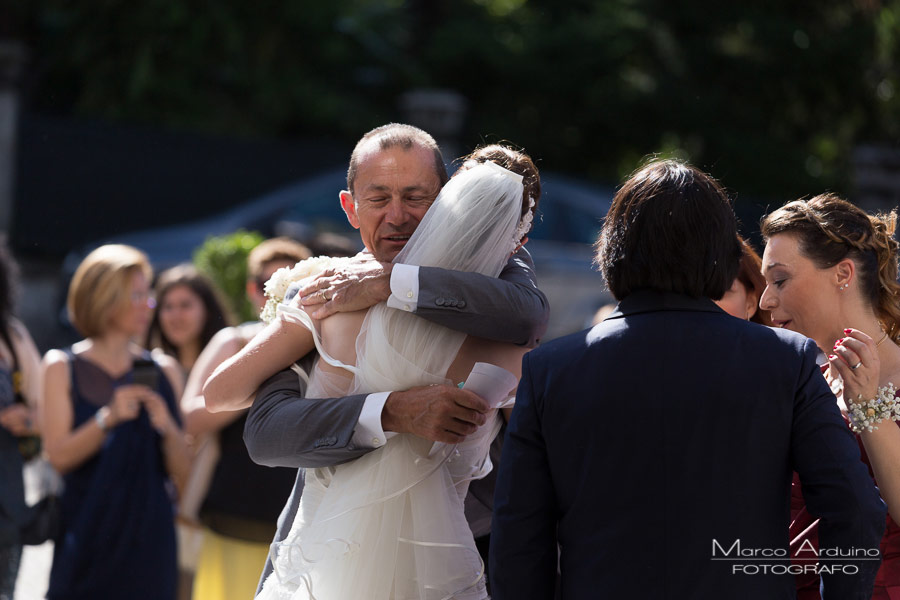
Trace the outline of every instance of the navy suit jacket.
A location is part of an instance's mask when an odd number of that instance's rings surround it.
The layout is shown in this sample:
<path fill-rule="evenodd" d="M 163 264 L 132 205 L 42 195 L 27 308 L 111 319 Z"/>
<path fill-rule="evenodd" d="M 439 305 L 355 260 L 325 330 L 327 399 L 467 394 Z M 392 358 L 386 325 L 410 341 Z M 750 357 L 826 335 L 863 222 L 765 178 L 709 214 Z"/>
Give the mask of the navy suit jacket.
<path fill-rule="evenodd" d="M 747 322 L 727 315 L 709 300 L 642 290 L 627 297 L 609 318 L 590 330 L 547 343 L 523 357 L 523 373 L 499 468 L 491 544 L 492 593 L 495 600 L 552 598 L 558 560 L 563 599 L 793 599 L 795 583 L 785 560 L 738 557 L 737 549 L 788 552 L 789 499 L 792 471 L 799 472 L 808 509 L 822 520 L 819 527 L 821 548 L 877 549 L 885 526 L 885 508 L 817 364 L 815 343 L 800 335 Z M 823 575 L 825 599 L 869 599 L 879 560 L 843 560 L 859 570 L 857 575 Z M 765 574 L 765 563 L 778 574 Z"/>

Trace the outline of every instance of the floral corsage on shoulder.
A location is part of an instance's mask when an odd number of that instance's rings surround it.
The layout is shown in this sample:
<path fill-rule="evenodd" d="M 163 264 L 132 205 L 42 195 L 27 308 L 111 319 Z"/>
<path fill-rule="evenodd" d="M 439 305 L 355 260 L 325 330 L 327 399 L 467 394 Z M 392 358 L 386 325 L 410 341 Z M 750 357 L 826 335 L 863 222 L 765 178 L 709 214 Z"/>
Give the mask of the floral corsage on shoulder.
<path fill-rule="evenodd" d="M 283 303 L 288 292 L 293 286 L 294 290 L 301 288 L 300 282 L 318 275 L 328 269 L 338 267 L 349 259 L 319 256 L 303 260 L 292 267 L 284 267 L 275 271 L 269 280 L 265 283 L 264 290 L 267 301 L 260 314 L 260 319 L 267 324 L 276 319 L 278 314 L 277 309 L 279 305 Z"/>

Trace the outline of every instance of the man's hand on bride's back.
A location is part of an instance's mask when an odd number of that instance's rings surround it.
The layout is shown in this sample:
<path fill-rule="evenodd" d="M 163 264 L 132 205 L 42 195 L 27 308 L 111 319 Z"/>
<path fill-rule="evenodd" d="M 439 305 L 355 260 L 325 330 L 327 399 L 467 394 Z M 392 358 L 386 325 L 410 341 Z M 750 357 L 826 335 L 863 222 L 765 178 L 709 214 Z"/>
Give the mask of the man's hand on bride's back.
<path fill-rule="evenodd" d="M 366 309 L 380 302 L 386 301 L 391 294 L 390 283 L 392 264 L 380 262 L 367 253 L 360 253 L 348 264 L 340 268 L 326 270 L 299 291 L 297 295 L 302 305 L 310 307 L 317 307 L 311 316 L 317 319 L 322 319 L 337 312 L 349 312 Z"/>
<path fill-rule="evenodd" d="M 459 443 L 485 423 L 490 409 L 488 402 L 470 391 L 444 385 L 434 385 L 412 388 L 405 391 L 391 393 L 385 403 L 382 413 L 382 425 L 384 430 L 402 433 L 411 433 L 436 442 Z"/>

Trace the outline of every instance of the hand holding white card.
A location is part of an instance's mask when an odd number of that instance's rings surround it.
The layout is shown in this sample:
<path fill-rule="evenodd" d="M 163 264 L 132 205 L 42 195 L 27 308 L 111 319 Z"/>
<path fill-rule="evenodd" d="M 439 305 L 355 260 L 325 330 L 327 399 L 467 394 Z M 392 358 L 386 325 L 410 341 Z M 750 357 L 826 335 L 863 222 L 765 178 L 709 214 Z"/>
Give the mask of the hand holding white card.
<path fill-rule="evenodd" d="M 491 408 L 501 408 L 517 385 L 518 380 L 514 374 L 503 368 L 489 363 L 477 362 L 462 386 L 463 389 L 473 392 L 488 402 Z M 451 445 L 435 441 L 428 455 L 433 456 L 440 450 L 450 447 Z"/>

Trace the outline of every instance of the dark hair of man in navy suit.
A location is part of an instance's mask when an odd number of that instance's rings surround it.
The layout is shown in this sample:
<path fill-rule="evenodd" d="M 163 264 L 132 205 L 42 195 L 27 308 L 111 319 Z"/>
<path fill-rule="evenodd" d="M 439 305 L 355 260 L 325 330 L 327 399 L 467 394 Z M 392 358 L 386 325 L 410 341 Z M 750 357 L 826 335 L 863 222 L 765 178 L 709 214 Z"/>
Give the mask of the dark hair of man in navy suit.
<path fill-rule="evenodd" d="M 618 301 L 637 289 L 647 288 L 684 294 L 693 297 L 721 298 L 731 286 L 737 274 L 742 252 L 737 236 L 734 213 L 726 193 L 715 179 L 690 165 L 671 160 L 653 163 L 640 170 L 625 183 L 616 195 L 597 243 L 597 259 L 611 292 Z"/>

